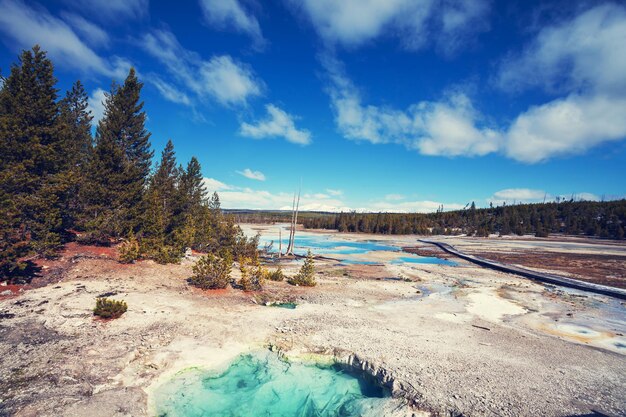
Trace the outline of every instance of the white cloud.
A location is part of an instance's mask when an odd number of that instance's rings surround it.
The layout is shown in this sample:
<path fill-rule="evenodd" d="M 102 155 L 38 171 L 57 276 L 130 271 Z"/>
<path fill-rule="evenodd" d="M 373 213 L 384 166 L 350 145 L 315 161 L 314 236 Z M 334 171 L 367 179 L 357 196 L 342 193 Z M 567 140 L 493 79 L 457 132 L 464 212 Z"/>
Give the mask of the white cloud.
<path fill-rule="evenodd" d="M 154 85 L 164 98 L 172 102 L 189 106 L 191 102 L 189 98 L 185 93 L 181 91 L 176 87 L 164 81 L 159 77 L 155 75 L 150 75 L 147 80 Z"/>
<path fill-rule="evenodd" d="M 260 87 L 249 69 L 242 65 L 235 62 L 231 57 L 227 56 L 213 56 L 210 61 L 204 62 L 200 69 L 200 75 L 207 91 L 214 96 L 217 101 L 225 105 L 236 104 L 244 104 L 249 96 L 255 96 L 260 95 Z"/>
<path fill-rule="evenodd" d="M 260 171 L 252 171 L 251 169 L 247 168 L 242 171 L 235 171 L 239 174 L 247 178 L 254 180 L 261 181 L 265 181 L 266 179 L 265 175 Z"/>
<path fill-rule="evenodd" d="M 142 46 L 152 55 L 165 65 L 167 71 L 180 83 L 186 88 L 201 98 L 209 97 L 225 106 L 236 105 L 245 105 L 249 98 L 260 95 L 263 87 L 262 82 L 256 78 L 251 69 L 227 55 L 211 57 L 208 61 L 202 59 L 197 53 L 184 49 L 170 31 L 158 30 L 144 36 Z"/>
<path fill-rule="evenodd" d="M 97 74 L 119 79 L 123 79 L 126 75 L 130 66 L 126 60 L 115 57 L 109 60 L 102 58 L 86 45 L 66 23 L 50 14 L 47 10 L 40 7 L 33 8 L 18 0 L 0 0 L 0 31 L 11 40 L 10 46 L 19 49 L 27 49 L 38 43 L 46 51 L 56 64 L 89 73 Z"/>
<path fill-rule="evenodd" d="M 550 200 L 551 196 L 542 190 L 523 188 L 511 188 L 509 189 L 505 189 L 495 192 L 487 201 L 491 202 L 495 204 L 500 204 L 505 202 L 510 203 L 516 202 L 521 203 L 526 202 L 526 203 L 543 201 L 543 199 Z"/>
<path fill-rule="evenodd" d="M 600 197 L 592 193 L 584 192 L 575 195 L 576 200 L 595 201 L 599 201 Z"/>
<path fill-rule="evenodd" d="M 626 138 L 626 98 L 614 98 L 603 96 L 585 96 L 571 95 L 564 99 L 555 100 L 544 105 L 532 107 L 527 111 L 519 115 L 510 127 L 507 133 L 507 141 L 505 151 L 509 157 L 528 163 L 535 163 L 557 156 L 579 154 L 601 143 L 620 140 Z"/>
<path fill-rule="evenodd" d="M 342 190 L 334 189 L 326 189 L 326 192 L 331 195 L 334 196 L 339 196 L 343 195 L 343 191 Z"/>
<path fill-rule="evenodd" d="M 608 3 L 588 10 L 572 19 L 543 28 L 532 42 L 519 54 L 510 56 L 502 63 L 497 79 L 497 85 L 502 89 L 515 91 L 525 88 L 539 86 L 553 91 L 582 89 L 603 93 L 614 92 L 617 88 L 622 94 L 626 89 L 626 48 L 626 6 Z"/>
<path fill-rule="evenodd" d="M 415 104 L 404 110 L 363 104 L 359 92 L 343 74 L 339 64 L 331 60 L 326 60 L 325 64 L 329 72 L 332 83 L 330 93 L 336 124 L 345 137 L 359 141 L 368 141 L 375 144 L 390 143 L 402 144 L 410 149 L 414 149 L 425 155 L 466 156 L 484 155 L 498 150 L 500 138 L 497 131 L 486 126 L 477 127 L 482 118 L 473 107 L 468 97 L 462 93 L 452 93 L 441 102 L 422 102 Z"/>
<path fill-rule="evenodd" d="M 232 187 L 220 181 L 213 178 L 210 178 L 206 177 L 204 178 L 203 179 L 203 183 L 207 190 L 207 191 L 211 193 L 216 192 L 228 190 L 232 189 Z"/>
<path fill-rule="evenodd" d="M 102 89 L 98 88 L 92 92 L 88 99 L 88 108 L 91 113 L 93 117 L 92 121 L 93 125 L 97 125 L 98 121 L 103 117 L 104 113 L 104 103 L 106 99 L 106 92 Z"/>
<path fill-rule="evenodd" d="M 109 45 L 110 41 L 109 35 L 101 28 L 95 24 L 74 13 L 62 12 L 61 15 L 66 22 L 68 23 L 90 43 L 95 46 L 103 46 L 105 47 Z"/>
<path fill-rule="evenodd" d="M 376 144 L 396 143 L 417 151 L 424 155 L 445 156 L 479 156 L 500 152 L 513 159 L 526 163 L 538 163 L 555 157 L 581 154 L 593 147 L 606 142 L 622 140 L 626 137 L 626 98 L 606 95 L 573 95 L 530 108 L 517 116 L 509 126 L 504 129 L 485 126 L 483 118 L 474 108 L 469 98 L 462 93 L 453 93 L 440 102 L 420 102 L 403 111 L 392 108 L 363 104 L 359 93 L 349 80 L 335 73 L 330 91 L 337 127 L 346 138 L 358 141 L 366 141 Z"/>
<path fill-rule="evenodd" d="M 285 192 L 270 192 L 270 191 L 230 186 L 216 180 L 210 179 L 205 179 L 205 183 L 209 180 L 212 182 L 211 186 L 207 185 L 207 189 L 211 192 L 216 191 L 219 193 L 221 203 L 223 208 L 232 209 L 257 209 L 288 210 L 292 210 L 293 193 Z M 300 210 L 307 211 L 349 211 L 349 208 L 339 199 L 319 193 L 302 195 L 300 202 Z"/>
<path fill-rule="evenodd" d="M 146 16 L 149 10 L 149 0 L 91 0 L 87 1 L 81 0 L 66 0 L 67 3 L 80 12 L 101 20 L 105 20 L 111 22 L 119 22 L 120 19 L 131 18 L 140 18 Z"/>
<path fill-rule="evenodd" d="M 360 210 L 358 211 L 385 212 L 409 212 L 428 213 L 435 212 L 443 205 L 444 210 L 456 210 L 463 209 L 464 205 L 455 203 L 445 203 L 426 200 L 421 201 L 416 201 L 396 202 L 392 203 L 388 201 L 381 201 L 370 204 L 368 208 L 364 210 Z"/>
<path fill-rule="evenodd" d="M 240 132 L 243 136 L 259 139 L 271 137 L 282 137 L 290 142 L 302 145 L 307 145 L 311 143 L 311 135 L 309 131 L 305 129 L 297 129 L 294 121 L 294 117 L 281 109 L 269 103 L 266 108 L 268 114 L 267 118 L 254 124 L 250 124 L 245 122 L 241 123 Z"/>
<path fill-rule="evenodd" d="M 509 157 L 528 163 L 541 162 L 553 157 L 580 154 L 599 144 L 624 139 L 626 134 L 626 49 L 623 45 L 626 41 L 626 7 L 615 4 L 604 4 L 588 10 L 571 19 L 542 29 L 533 41 L 521 54 L 508 58 L 501 67 L 497 82 L 501 88 L 513 91 L 531 87 L 543 87 L 551 91 L 569 91 L 569 95 L 538 106 L 534 106 L 516 117 L 506 133 L 507 139 L 504 151 Z"/>
<path fill-rule="evenodd" d="M 330 45 L 339 44 L 349 47 L 357 47 L 380 36 L 391 35 L 400 38 L 402 44 L 409 49 L 419 49 L 431 41 L 440 49 L 447 53 L 455 51 L 475 33 L 488 29 L 486 18 L 490 8 L 488 0 L 425 0 L 421 1 L 407 0 L 306 0 L 299 2 L 292 0 L 293 7 L 302 10 L 311 21 L 318 34 Z"/>
<path fill-rule="evenodd" d="M 337 126 L 346 138 L 374 143 L 397 143 L 426 155 L 457 156 L 479 156 L 497 152 L 524 163 L 539 163 L 551 158 L 581 154 L 598 145 L 626 139 L 626 48 L 621 46 L 626 40 L 626 7 L 613 4 L 607 4 L 590 9 L 571 19 L 542 29 L 534 40 L 519 56 L 509 59 L 500 69 L 499 84 L 514 88 L 534 86 L 543 86 L 553 90 L 566 90 L 568 95 L 543 104 L 533 106 L 516 116 L 510 124 L 503 126 L 488 126 L 485 119 L 473 106 L 469 97 L 461 92 L 453 92 L 440 101 L 416 103 L 405 110 L 364 104 L 358 91 L 344 74 L 340 64 L 329 57 L 323 61 L 331 79 L 330 94 Z"/>
<path fill-rule="evenodd" d="M 366 207 L 351 207 L 338 195 L 333 195 L 326 189 L 327 193 L 314 192 L 302 194 L 300 201 L 300 210 L 305 211 L 347 212 L 354 210 L 360 212 L 436 212 L 442 204 L 445 210 L 462 209 L 464 205 L 453 203 L 444 203 L 432 201 L 409 201 L 405 202 L 379 201 L 373 202 Z M 232 209 L 287 210 L 291 210 L 294 196 L 293 192 L 273 192 L 245 187 L 236 187 L 211 178 L 205 178 L 204 183 L 210 193 L 217 191 L 223 208 Z"/>
<path fill-rule="evenodd" d="M 385 200 L 390 201 L 397 201 L 402 200 L 406 198 L 404 195 L 400 194 L 388 194 L 385 196 Z"/>
<path fill-rule="evenodd" d="M 261 46 L 265 43 L 258 21 L 254 15 L 245 9 L 240 1 L 236 0 L 200 0 L 200 3 L 205 21 L 210 25 L 220 29 L 230 29 L 250 35 L 257 46 Z"/>
<path fill-rule="evenodd" d="M 505 203 L 509 204 L 516 203 L 539 203 L 544 201 L 549 202 L 559 200 L 568 200 L 572 198 L 576 201 L 584 200 L 587 201 L 601 201 L 600 197 L 594 193 L 584 192 L 568 194 L 564 194 L 554 195 L 542 190 L 523 188 L 511 188 L 509 189 L 504 189 L 494 193 L 487 201 L 496 204 L 501 204 Z M 622 198 L 621 196 L 611 196 L 606 199 L 609 200 L 616 200 Z"/>

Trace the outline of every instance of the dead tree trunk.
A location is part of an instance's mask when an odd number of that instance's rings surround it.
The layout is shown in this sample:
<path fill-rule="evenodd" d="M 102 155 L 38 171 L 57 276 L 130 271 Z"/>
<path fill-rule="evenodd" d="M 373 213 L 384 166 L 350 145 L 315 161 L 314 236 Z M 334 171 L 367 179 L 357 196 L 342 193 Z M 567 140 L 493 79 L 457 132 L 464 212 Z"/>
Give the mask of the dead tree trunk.
<path fill-rule="evenodd" d="M 296 195 L 294 191 L 294 194 L 292 206 L 292 215 L 290 223 L 290 230 L 287 249 L 286 250 L 285 255 L 289 255 L 291 251 L 291 244 L 292 236 L 294 232 L 294 227 L 293 227 L 295 215 L 295 209 Z"/>
<path fill-rule="evenodd" d="M 295 236 L 297 220 L 301 190 L 299 190 L 298 195 L 297 203 L 294 207 L 294 210 L 292 214 L 292 220 L 291 227 L 290 238 L 287 250 L 286 255 L 294 255 L 293 251 L 294 247 Z M 294 195 L 294 202 L 295 200 L 295 193 Z"/>

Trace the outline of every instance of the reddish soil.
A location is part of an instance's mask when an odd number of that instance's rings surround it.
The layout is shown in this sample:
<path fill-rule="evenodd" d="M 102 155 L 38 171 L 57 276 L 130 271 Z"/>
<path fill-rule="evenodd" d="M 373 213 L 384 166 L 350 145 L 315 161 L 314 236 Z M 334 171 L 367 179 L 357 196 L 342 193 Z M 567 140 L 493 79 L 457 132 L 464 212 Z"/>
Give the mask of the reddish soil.
<path fill-rule="evenodd" d="M 11 298 L 16 296 L 31 287 L 30 285 L 24 285 L 9 284 L 5 285 L 0 285 L 0 300 Z"/>
<path fill-rule="evenodd" d="M 531 269 L 549 270 L 576 278 L 584 281 L 621 288 L 626 288 L 626 256 L 568 253 L 562 253 L 531 251 L 503 253 L 499 252 L 476 252 L 472 251 L 471 254 L 487 259 L 507 264 L 512 264 Z"/>
<path fill-rule="evenodd" d="M 449 259 L 454 258 L 454 256 L 445 252 L 439 248 L 435 246 L 423 246 L 419 247 L 403 247 L 402 250 L 406 252 L 420 256 L 431 257 L 435 257 L 443 259 Z"/>
<path fill-rule="evenodd" d="M 69 242 L 57 253 L 57 257 L 52 259 L 40 258 L 32 259 L 36 271 L 33 276 L 23 280 L 25 283 L 18 282 L 14 284 L 6 285 L 0 285 L 0 293 L 9 290 L 13 292 L 13 294 L 0 295 L 0 299 L 13 297 L 17 295 L 22 291 L 32 288 L 38 288 L 60 281 L 65 270 L 79 259 L 84 258 L 118 260 L 117 250 L 115 246 L 103 247 L 104 246 L 83 245 L 73 242 Z M 126 267 L 122 263 L 119 267 Z"/>

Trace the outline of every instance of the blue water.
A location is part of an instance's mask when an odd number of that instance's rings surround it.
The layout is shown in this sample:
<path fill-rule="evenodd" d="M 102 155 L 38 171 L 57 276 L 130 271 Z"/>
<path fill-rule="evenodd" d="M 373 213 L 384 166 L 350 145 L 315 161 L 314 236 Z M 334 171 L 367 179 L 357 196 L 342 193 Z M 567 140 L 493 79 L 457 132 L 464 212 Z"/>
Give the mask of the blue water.
<path fill-rule="evenodd" d="M 330 239 L 326 237 L 313 235 L 308 235 L 300 236 L 296 235 L 294 243 L 296 253 L 306 254 L 307 250 L 310 249 L 317 254 L 351 255 L 358 254 L 364 254 L 373 251 L 391 251 L 396 252 L 400 250 L 398 247 L 383 244 L 379 242 L 369 240 L 356 242 L 352 241 L 336 240 Z"/>
<path fill-rule="evenodd" d="M 374 240 L 352 241 L 325 235 L 303 232 L 297 232 L 294 244 L 294 252 L 299 255 L 305 255 L 309 249 L 316 255 L 328 256 L 339 260 L 344 264 L 351 264 L 370 265 L 379 264 L 382 262 L 369 260 L 367 256 L 370 252 L 381 251 L 403 253 L 399 247 L 387 244 L 383 242 Z M 436 264 L 450 266 L 457 266 L 455 262 L 434 257 L 423 257 L 404 253 L 406 256 L 400 256 L 391 262 L 396 264 L 407 263 Z M 260 242 L 261 248 L 272 240 L 266 236 L 262 236 Z M 274 241 L 272 251 L 277 253 L 279 245 L 277 241 Z M 286 250 L 286 239 L 283 240 L 283 250 Z"/>
<path fill-rule="evenodd" d="M 351 259 L 343 259 L 342 258 L 341 263 L 345 265 L 375 265 L 380 264 L 380 262 Z"/>
<path fill-rule="evenodd" d="M 405 257 L 400 257 L 395 259 L 390 262 L 396 264 L 407 263 L 430 264 L 437 264 L 451 266 L 457 266 L 457 263 L 449 260 L 435 257 L 428 257 L 416 256 L 412 257 L 408 256 L 403 256 Z"/>
<path fill-rule="evenodd" d="M 269 305 L 272 307 L 274 307 L 288 309 L 296 309 L 297 305 L 296 303 L 292 302 L 282 302 L 278 303 L 274 303 Z"/>
<path fill-rule="evenodd" d="M 261 352 L 239 356 L 223 373 L 213 373 L 196 369 L 185 371 L 156 390 L 153 397 L 157 415 L 161 417 L 260 417 L 264 416 L 283 417 L 328 417 L 375 416 L 386 415 L 391 401 L 387 392 L 378 387 L 346 373 L 334 366 L 320 366 L 289 362 L 279 359 L 274 353 Z"/>

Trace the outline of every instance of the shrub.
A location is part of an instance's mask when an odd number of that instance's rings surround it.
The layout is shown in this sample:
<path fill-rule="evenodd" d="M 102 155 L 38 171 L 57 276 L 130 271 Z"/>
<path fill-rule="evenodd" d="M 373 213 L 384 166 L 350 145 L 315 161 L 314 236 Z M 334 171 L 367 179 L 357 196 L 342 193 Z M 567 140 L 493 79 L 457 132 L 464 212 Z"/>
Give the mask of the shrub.
<path fill-rule="evenodd" d="M 140 258 L 140 248 L 139 243 L 131 230 L 127 239 L 119 245 L 118 249 L 119 255 L 119 261 L 122 263 L 131 263 Z"/>
<path fill-rule="evenodd" d="M 219 258 L 210 253 L 200 258 L 192 268 L 194 276 L 188 281 L 192 284 L 203 289 L 222 289 L 227 287 L 230 281 L 230 275 L 232 267 L 232 256 L 227 251 L 223 257 Z"/>
<path fill-rule="evenodd" d="M 162 264 L 179 263 L 184 254 L 184 252 L 179 248 L 168 245 L 161 245 L 154 249 L 150 252 L 149 257 L 157 262 L 157 263 Z"/>
<path fill-rule="evenodd" d="M 119 317 L 127 311 L 127 306 L 126 302 L 114 300 L 106 298 L 96 298 L 96 306 L 93 311 L 95 315 L 107 319 L 114 319 Z"/>
<path fill-rule="evenodd" d="M 248 263 L 251 261 L 246 258 L 239 258 L 239 267 L 241 275 L 238 284 L 244 291 L 248 291 L 252 290 L 252 286 L 250 277 L 251 273 Z"/>
<path fill-rule="evenodd" d="M 311 287 L 316 285 L 315 276 L 314 263 L 313 256 L 310 250 L 309 250 L 306 258 L 298 274 L 288 280 L 289 284 L 301 286 L 307 286 Z"/>
<path fill-rule="evenodd" d="M 95 231 L 85 232 L 81 233 L 76 237 L 76 241 L 82 245 L 110 246 L 111 242 L 110 237 L 106 233 L 102 231 L 97 230 Z"/>
<path fill-rule="evenodd" d="M 279 266 L 278 268 L 273 271 L 267 273 L 267 278 L 272 281 L 283 281 L 285 277 L 281 267 Z"/>
<path fill-rule="evenodd" d="M 239 262 L 240 265 L 241 277 L 238 284 L 245 291 L 258 291 L 262 290 L 263 284 L 267 273 L 257 260 L 253 262 L 248 258 L 242 258 Z"/>

